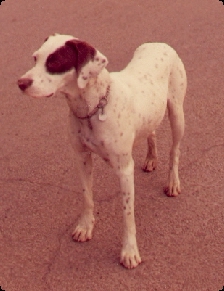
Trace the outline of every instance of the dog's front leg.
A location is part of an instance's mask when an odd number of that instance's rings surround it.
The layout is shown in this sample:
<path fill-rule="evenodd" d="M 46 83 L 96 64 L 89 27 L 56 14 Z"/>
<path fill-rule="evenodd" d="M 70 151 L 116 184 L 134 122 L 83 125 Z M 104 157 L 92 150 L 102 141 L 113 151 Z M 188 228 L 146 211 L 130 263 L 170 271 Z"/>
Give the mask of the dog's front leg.
<path fill-rule="evenodd" d="M 92 158 L 90 152 L 76 152 L 75 162 L 77 171 L 78 171 L 82 187 L 83 197 L 84 195 L 84 201 L 83 210 L 78 222 L 77 226 L 74 231 L 72 235 L 73 239 L 76 241 L 82 242 L 87 241 L 91 239 L 95 220 L 93 213 L 94 206 L 92 190 Z"/>
<path fill-rule="evenodd" d="M 121 159 L 118 168 L 118 173 L 120 180 L 120 184 L 123 201 L 123 221 L 124 227 L 123 240 L 123 244 L 121 252 L 120 262 L 127 268 L 131 269 L 136 267 L 137 265 L 141 263 L 141 257 L 140 257 L 136 239 L 136 229 L 134 213 L 134 162 L 132 158 L 128 159 L 130 160 L 125 159 Z"/>
<path fill-rule="evenodd" d="M 94 207 L 92 188 L 92 157 L 91 153 L 82 143 L 79 137 L 80 129 L 80 124 L 74 116 L 73 112 L 70 111 L 69 119 L 70 125 L 69 131 L 69 135 L 72 146 L 74 150 L 74 159 L 75 167 L 77 174 L 77 181 L 81 183 L 82 190 L 83 194 L 83 209 L 79 219 L 76 227 L 72 234 L 73 240 L 81 242 L 87 241 L 91 239 L 95 221 L 93 213 Z"/>

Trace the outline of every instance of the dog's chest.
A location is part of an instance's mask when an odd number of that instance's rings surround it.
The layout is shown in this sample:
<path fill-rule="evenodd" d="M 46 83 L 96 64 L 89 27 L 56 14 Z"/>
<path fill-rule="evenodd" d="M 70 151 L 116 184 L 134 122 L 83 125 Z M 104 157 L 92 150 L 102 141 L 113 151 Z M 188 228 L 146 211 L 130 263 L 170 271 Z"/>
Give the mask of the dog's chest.
<path fill-rule="evenodd" d="M 81 125 L 79 128 L 78 133 L 78 137 L 82 145 L 91 151 L 103 157 L 105 154 L 104 140 L 100 135 L 94 126 L 91 120 L 85 120 Z"/>
<path fill-rule="evenodd" d="M 99 144 L 98 140 L 91 135 L 82 134 L 81 133 L 79 137 L 81 142 L 81 143 L 91 151 L 97 153 L 99 152 Z"/>

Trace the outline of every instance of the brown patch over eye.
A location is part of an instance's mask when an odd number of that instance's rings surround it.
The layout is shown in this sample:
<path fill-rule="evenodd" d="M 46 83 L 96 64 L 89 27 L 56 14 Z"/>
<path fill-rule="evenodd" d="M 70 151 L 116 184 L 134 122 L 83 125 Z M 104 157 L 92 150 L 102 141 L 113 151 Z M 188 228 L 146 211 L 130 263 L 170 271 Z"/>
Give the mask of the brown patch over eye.
<path fill-rule="evenodd" d="M 91 46 L 87 43 L 82 41 L 76 40 L 66 41 L 65 45 L 59 48 L 54 52 L 48 56 L 45 66 L 46 66 L 48 72 L 52 74 L 58 74 L 66 72 L 72 69 L 72 68 L 76 68 L 77 72 L 81 71 L 80 70 L 88 61 L 93 60 L 96 53 L 96 50 Z"/>
<path fill-rule="evenodd" d="M 48 72 L 52 74 L 58 74 L 66 72 L 70 70 L 75 67 L 76 67 L 77 60 L 77 56 L 73 49 L 69 47 L 65 46 L 58 48 L 56 51 L 49 55 L 46 61 L 45 65 Z"/>

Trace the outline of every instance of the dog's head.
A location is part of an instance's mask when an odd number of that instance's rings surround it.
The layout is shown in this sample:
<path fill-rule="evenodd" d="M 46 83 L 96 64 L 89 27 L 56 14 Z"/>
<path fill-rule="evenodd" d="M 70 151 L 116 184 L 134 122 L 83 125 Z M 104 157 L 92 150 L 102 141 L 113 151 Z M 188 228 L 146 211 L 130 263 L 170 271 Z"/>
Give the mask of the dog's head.
<path fill-rule="evenodd" d="M 21 90 L 30 96 L 35 97 L 48 97 L 54 95 L 57 91 L 65 86 L 69 82 L 75 79 L 77 82 L 77 86 L 81 89 L 86 87 L 90 77 L 94 77 L 98 75 L 104 67 L 105 68 L 108 62 L 106 57 L 93 47 L 87 43 L 71 36 L 56 34 L 47 38 L 44 43 L 33 55 L 35 66 L 21 77 L 18 81 L 18 85 Z"/>

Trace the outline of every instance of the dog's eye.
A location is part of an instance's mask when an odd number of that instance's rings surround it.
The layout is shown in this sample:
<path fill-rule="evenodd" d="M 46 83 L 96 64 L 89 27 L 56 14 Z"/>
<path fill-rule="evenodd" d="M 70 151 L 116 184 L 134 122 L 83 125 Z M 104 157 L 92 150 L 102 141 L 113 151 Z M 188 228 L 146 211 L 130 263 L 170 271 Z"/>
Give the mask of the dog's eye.
<path fill-rule="evenodd" d="M 36 64 L 37 58 L 36 56 L 33 56 L 34 61 Z"/>

